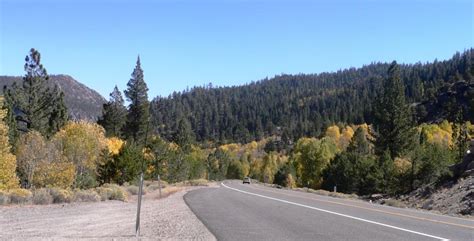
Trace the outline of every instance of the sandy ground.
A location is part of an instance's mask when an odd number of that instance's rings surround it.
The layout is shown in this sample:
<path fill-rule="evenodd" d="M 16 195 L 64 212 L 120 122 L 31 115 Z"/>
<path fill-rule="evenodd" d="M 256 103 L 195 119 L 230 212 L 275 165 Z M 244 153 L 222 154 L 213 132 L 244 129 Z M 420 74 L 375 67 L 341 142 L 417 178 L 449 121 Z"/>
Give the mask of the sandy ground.
<path fill-rule="evenodd" d="M 57 204 L 41 206 L 20 206 L 0 207 L 0 240 L 53 240 L 76 239 L 99 240 L 135 240 L 136 202 L 136 195 L 127 202 L 113 201 L 90 203 Z M 185 203 L 182 196 L 187 192 L 200 187 L 186 187 L 166 198 L 158 199 L 155 193 L 147 194 L 142 202 L 141 219 L 141 240 L 215 240 L 215 238 L 197 218 Z"/>

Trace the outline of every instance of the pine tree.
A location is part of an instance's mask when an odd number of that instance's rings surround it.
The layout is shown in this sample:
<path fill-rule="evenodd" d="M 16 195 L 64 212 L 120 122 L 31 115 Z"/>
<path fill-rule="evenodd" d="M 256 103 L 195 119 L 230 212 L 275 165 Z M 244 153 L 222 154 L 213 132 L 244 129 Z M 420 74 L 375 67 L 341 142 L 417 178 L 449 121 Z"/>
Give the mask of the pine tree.
<path fill-rule="evenodd" d="M 7 103 L 11 106 L 10 109 L 13 112 L 16 123 L 17 129 L 28 132 L 28 131 L 35 130 L 47 137 L 51 136 L 59 130 L 67 121 L 67 109 L 64 103 L 63 94 L 57 85 L 52 88 L 48 86 L 48 82 L 49 77 L 46 70 L 41 63 L 41 55 L 37 50 L 31 49 L 29 54 L 25 59 L 25 64 L 24 68 L 27 74 L 23 77 L 22 85 L 15 84 L 9 89 L 6 92 Z"/>
<path fill-rule="evenodd" d="M 103 105 L 103 117 L 99 118 L 98 123 L 105 129 L 107 137 L 123 137 L 122 132 L 127 116 L 127 110 L 124 105 L 124 101 L 122 95 L 117 86 L 115 86 L 114 90 L 110 94 L 110 98 L 108 102 Z"/>
<path fill-rule="evenodd" d="M 380 155 L 387 151 L 389 152 L 392 159 L 399 156 L 407 150 L 412 142 L 413 132 L 412 114 L 410 109 L 406 102 L 404 85 L 400 77 L 400 71 L 398 65 L 394 60 L 388 70 L 388 77 L 384 80 L 382 89 L 374 104 L 374 123 L 375 131 L 377 132 L 375 146 L 377 155 Z"/>
<path fill-rule="evenodd" d="M 7 111 L 6 116 L 4 120 L 9 128 L 8 138 L 9 136 L 9 142 L 12 147 L 12 151 L 14 152 L 15 150 L 15 146 L 16 140 L 18 140 L 20 134 L 18 130 L 14 112 L 13 109 L 13 103 L 11 103 L 11 99 L 7 98 L 4 98 L 4 109 Z M 6 92 L 8 91 L 5 85 L 4 87 L 4 93 L 8 93 Z"/>
<path fill-rule="evenodd" d="M 191 124 L 189 122 L 186 118 L 182 118 L 178 123 L 178 128 L 174 136 L 173 141 L 181 147 L 186 150 L 188 149 L 190 145 L 194 143 L 195 139 L 195 136 L 191 128 Z"/>
<path fill-rule="evenodd" d="M 467 127 L 463 120 L 463 109 L 460 107 L 456 115 L 453 131 L 454 148 L 456 152 L 456 162 L 462 162 L 468 148 L 468 145 L 469 139 Z"/>
<path fill-rule="evenodd" d="M 52 94 L 56 94 L 58 95 L 51 99 L 53 106 L 50 116 L 48 124 L 49 127 L 48 132 L 48 136 L 53 134 L 60 130 L 67 122 L 68 121 L 68 117 L 67 108 L 64 101 L 64 94 L 61 90 L 60 92 L 58 86 L 56 85 L 52 93 Z"/>
<path fill-rule="evenodd" d="M 393 191 L 392 189 L 392 185 L 394 177 L 393 168 L 394 170 L 394 165 L 393 160 L 390 155 L 392 155 L 391 154 L 388 148 L 379 156 L 378 161 L 378 170 L 372 170 L 375 172 L 379 171 L 381 177 L 379 181 L 380 189 L 383 193 L 388 193 Z"/>
<path fill-rule="evenodd" d="M 130 103 L 128 108 L 128 112 L 125 125 L 124 132 L 125 138 L 134 142 L 141 145 L 144 144 L 145 139 L 150 116 L 149 109 L 149 103 L 147 93 L 148 89 L 144 79 L 143 71 L 141 67 L 140 58 L 138 57 L 137 61 L 136 66 L 132 74 L 132 76 L 127 85 L 127 90 L 125 90 L 125 95 L 127 99 Z"/>
<path fill-rule="evenodd" d="M 371 150 L 369 141 L 367 139 L 366 134 L 363 128 L 362 127 L 358 127 L 354 135 L 351 140 L 347 149 L 347 152 L 349 152 L 360 155 L 365 155 L 370 154 Z"/>

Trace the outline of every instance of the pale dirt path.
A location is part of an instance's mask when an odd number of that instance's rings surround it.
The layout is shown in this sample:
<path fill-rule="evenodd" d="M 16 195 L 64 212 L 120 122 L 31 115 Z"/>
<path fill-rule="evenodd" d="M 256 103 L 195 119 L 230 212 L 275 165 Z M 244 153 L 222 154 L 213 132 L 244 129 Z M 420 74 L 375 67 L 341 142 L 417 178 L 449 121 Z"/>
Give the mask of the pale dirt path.
<path fill-rule="evenodd" d="M 58 204 L 42 206 L 22 206 L 0 207 L 0 240 L 62 240 L 66 239 L 109 240 L 135 240 L 136 201 L 133 199 L 128 202 L 114 201 L 91 203 Z M 153 194 L 147 194 L 142 202 L 141 221 L 141 240 L 215 240 L 215 238 L 197 218 L 185 203 L 182 196 L 189 191 L 201 187 L 188 187 L 164 199 L 157 200 Z"/>

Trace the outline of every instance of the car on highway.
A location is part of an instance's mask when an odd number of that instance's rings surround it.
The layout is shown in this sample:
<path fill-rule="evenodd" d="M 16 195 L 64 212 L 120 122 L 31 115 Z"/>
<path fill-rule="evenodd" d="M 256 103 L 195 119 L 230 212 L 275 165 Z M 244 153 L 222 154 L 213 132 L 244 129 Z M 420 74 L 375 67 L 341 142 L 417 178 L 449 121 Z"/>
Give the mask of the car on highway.
<path fill-rule="evenodd" d="M 245 183 L 250 184 L 251 182 L 250 177 L 244 177 L 243 182 L 243 184 L 247 184 Z"/>

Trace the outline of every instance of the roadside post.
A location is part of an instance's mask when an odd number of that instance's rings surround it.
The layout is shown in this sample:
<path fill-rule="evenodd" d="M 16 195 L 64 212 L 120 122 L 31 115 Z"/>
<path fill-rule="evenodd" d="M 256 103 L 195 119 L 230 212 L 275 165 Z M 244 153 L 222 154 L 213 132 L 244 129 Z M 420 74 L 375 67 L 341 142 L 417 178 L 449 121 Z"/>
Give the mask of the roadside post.
<path fill-rule="evenodd" d="M 140 233 L 140 218 L 141 204 L 143 192 L 143 184 L 144 180 L 145 164 L 146 152 L 148 135 L 149 131 L 150 120 L 149 117 L 147 123 L 146 128 L 143 149 L 144 152 L 141 161 L 141 170 L 139 184 L 139 189 L 137 206 L 136 227 L 136 238 L 139 239 Z M 150 108 L 151 110 L 151 106 L 150 104 Z"/>
<path fill-rule="evenodd" d="M 136 238 L 139 238 L 140 234 L 140 220 L 141 202 L 142 198 L 143 184 L 143 171 L 140 176 L 139 188 L 138 199 L 137 209 L 136 226 Z"/>
<path fill-rule="evenodd" d="M 161 200 L 162 196 L 161 183 L 160 175 L 158 173 L 158 179 L 159 193 L 159 197 Z"/>

